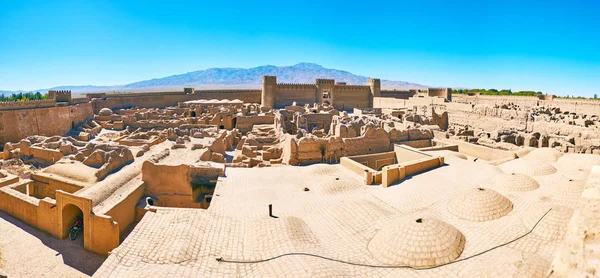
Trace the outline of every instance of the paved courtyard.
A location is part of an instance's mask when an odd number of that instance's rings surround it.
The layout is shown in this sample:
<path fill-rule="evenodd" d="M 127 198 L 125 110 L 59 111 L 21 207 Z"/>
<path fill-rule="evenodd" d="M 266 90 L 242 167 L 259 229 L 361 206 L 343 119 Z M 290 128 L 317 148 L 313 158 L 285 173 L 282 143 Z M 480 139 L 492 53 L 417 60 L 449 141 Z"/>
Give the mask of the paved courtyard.
<path fill-rule="evenodd" d="M 421 276 L 466 277 L 539 277 L 545 274 L 564 235 L 565 228 L 581 194 L 591 167 L 600 163 L 582 156 L 567 154 L 541 167 L 533 154 L 529 160 L 520 159 L 521 169 L 529 167 L 527 177 L 512 172 L 512 165 L 498 167 L 447 156 L 445 166 L 416 175 L 388 188 L 364 185 L 361 177 L 338 165 L 320 164 L 302 167 L 292 166 L 261 168 L 228 168 L 225 177 L 220 179 L 209 209 L 160 208 L 156 213 L 147 213 L 130 235 L 110 256 L 94 276 L 99 277 L 174 277 L 243 276 L 258 277 L 305 276 L 318 277 L 345 276 L 396 277 Z M 457 262 L 430 269 L 417 269 L 357 266 L 310 256 L 292 255 L 258 263 L 233 263 L 225 261 L 254 261 L 294 252 L 308 253 L 353 263 L 378 266 L 428 263 L 425 261 Z M 510 241 L 528 232 L 546 214 L 533 232 L 522 239 L 479 256 L 471 256 Z M 273 217 L 269 216 L 268 204 L 273 204 Z M 553 171 L 534 171 L 552 167 Z M 426 229 L 440 230 L 432 234 Z"/>

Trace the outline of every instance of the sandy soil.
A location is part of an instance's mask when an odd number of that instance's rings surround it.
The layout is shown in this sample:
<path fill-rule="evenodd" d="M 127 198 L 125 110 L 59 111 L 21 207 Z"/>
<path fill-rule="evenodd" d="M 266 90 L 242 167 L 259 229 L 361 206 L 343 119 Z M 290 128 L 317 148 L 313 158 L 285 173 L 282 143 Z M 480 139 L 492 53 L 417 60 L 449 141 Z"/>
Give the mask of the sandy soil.
<path fill-rule="evenodd" d="M 17 219 L 12 217 L 4 212 L 0 212 L 0 253 L 1 251 L 0 265 L 9 277 L 89 277 L 97 270 L 104 261 L 105 257 L 91 253 L 83 249 L 83 240 L 81 236 L 76 241 L 56 239 L 45 233 L 31 227 Z"/>

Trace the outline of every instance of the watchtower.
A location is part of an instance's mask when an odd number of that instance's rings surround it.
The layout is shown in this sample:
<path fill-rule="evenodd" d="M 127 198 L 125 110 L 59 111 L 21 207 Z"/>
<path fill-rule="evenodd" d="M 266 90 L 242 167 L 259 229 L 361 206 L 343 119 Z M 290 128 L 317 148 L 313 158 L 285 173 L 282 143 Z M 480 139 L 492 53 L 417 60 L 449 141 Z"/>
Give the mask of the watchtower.
<path fill-rule="evenodd" d="M 370 87 L 369 106 L 369 107 L 373 107 L 373 98 L 376 97 L 380 97 L 381 95 L 381 83 L 380 79 L 373 78 L 369 78 L 367 82 L 368 86 Z"/>
<path fill-rule="evenodd" d="M 53 99 L 57 102 L 64 102 L 71 103 L 72 98 L 72 94 L 70 90 L 49 90 L 48 93 L 48 99 Z"/>
<path fill-rule="evenodd" d="M 273 108 L 275 107 L 276 99 L 276 91 L 277 85 L 276 76 L 263 76 L 262 86 L 261 105 L 263 107 L 269 107 Z"/>

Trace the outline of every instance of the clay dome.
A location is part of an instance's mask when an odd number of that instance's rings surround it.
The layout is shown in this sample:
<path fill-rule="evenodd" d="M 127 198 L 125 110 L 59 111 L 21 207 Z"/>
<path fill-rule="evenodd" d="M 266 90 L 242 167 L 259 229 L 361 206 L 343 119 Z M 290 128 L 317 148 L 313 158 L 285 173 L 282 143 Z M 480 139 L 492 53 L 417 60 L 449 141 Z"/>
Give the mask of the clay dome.
<path fill-rule="evenodd" d="M 563 239 L 566 233 L 569 222 L 573 213 L 573 209 L 563 206 L 556 205 L 548 212 L 551 207 L 541 206 L 529 211 L 523 218 L 522 222 L 527 229 L 531 229 L 547 211 L 547 215 L 541 220 L 532 233 L 548 241 L 560 240 Z"/>
<path fill-rule="evenodd" d="M 502 195 L 495 191 L 487 188 L 474 188 L 459 193 L 451 199 L 448 205 L 448 210 L 454 215 L 462 219 L 481 222 L 496 219 L 508 214 L 512 210 L 513 206 L 511 201 Z"/>
<path fill-rule="evenodd" d="M 502 164 L 498 166 L 501 170 L 508 174 L 515 173 L 519 173 L 524 174 L 530 176 L 537 176 L 553 174 L 557 171 L 555 167 L 549 164 L 536 160 L 534 161 L 522 159 L 515 159 Z"/>
<path fill-rule="evenodd" d="M 114 113 L 113 112 L 111 109 L 107 108 L 102 108 L 99 112 L 98 114 L 101 116 L 110 116 Z"/>
<path fill-rule="evenodd" d="M 497 184 L 510 191 L 530 191 L 539 188 L 539 183 L 534 179 L 526 175 L 518 173 L 513 173 L 509 174 L 505 174 L 501 177 L 497 179 Z"/>
<path fill-rule="evenodd" d="M 403 218 L 379 231 L 369 243 L 368 248 L 373 257 L 382 263 L 389 265 L 406 265 L 416 267 L 429 267 L 449 263 L 459 257 L 463 250 L 465 245 L 465 237 L 458 229 L 449 224 L 434 218 Z"/>
<path fill-rule="evenodd" d="M 564 154 L 552 148 L 540 148 L 532 151 L 528 154 L 523 157 L 524 159 L 534 161 L 542 161 L 548 163 L 555 162 Z"/>
<path fill-rule="evenodd" d="M 555 199 L 575 199 L 581 196 L 585 186 L 585 180 L 578 180 L 569 178 L 565 176 L 556 177 L 549 186 L 551 195 L 552 194 Z"/>

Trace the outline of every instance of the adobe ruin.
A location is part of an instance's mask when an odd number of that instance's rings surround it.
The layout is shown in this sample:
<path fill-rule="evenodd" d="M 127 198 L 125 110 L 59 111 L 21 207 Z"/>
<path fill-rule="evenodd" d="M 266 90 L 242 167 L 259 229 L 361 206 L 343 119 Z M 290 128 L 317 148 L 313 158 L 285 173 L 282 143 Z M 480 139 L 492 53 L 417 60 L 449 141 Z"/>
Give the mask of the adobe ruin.
<path fill-rule="evenodd" d="M 593 215 L 600 195 L 600 101 L 547 98 L 453 95 L 450 88 L 429 88 L 427 92 L 382 90 L 379 79 L 369 79 L 366 85 L 349 85 L 329 79 L 316 79 L 315 84 L 279 84 L 274 76 L 264 76 L 262 90 L 200 90 L 185 87 L 182 91 L 115 94 L 96 93 L 73 99 L 70 91 L 50 91 L 48 100 L 0 104 L 0 143 L 2 147 L 0 178 L 0 209 L 27 225 L 64 240 L 76 216 L 83 215 L 82 249 L 108 257 L 93 276 L 234 276 L 387 275 L 391 276 L 426 275 L 521 275 L 532 277 L 549 274 L 558 277 L 585 273 L 598 268 L 597 261 L 584 259 L 596 246 L 594 239 L 600 228 Z M 306 256 L 273 257 L 291 253 L 309 253 L 354 264 L 348 265 Z M 501 245 L 530 231 L 528 235 L 508 245 Z M 264 262 L 237 264 L 230 261 L 244 261 L 269 260 Z M 9 275 L 12 260 L 5 258 Z M 478 253 L 499 246 L 494 252 Z M 566 243 L 575 241 L 581 249 Z"/>

